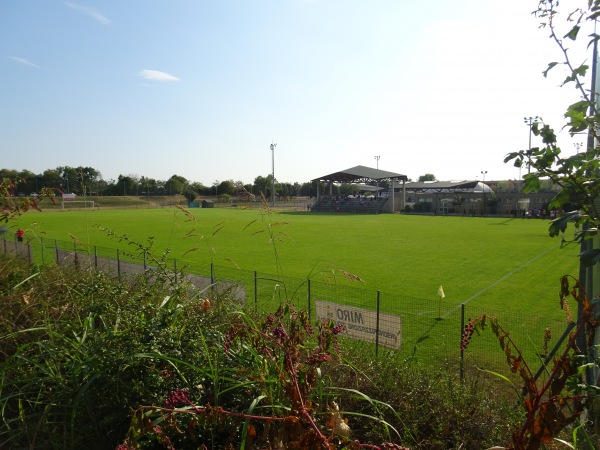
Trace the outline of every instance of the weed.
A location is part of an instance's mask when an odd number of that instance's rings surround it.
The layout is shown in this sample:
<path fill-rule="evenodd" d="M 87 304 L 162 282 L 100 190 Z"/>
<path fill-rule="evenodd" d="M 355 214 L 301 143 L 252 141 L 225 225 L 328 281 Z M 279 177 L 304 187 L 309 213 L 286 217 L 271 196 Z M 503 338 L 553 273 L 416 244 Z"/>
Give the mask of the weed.
<path fill-rule="evenodd" d="M 511 372 L 518 374 L 523 382 L 520 398 L 525 413 L 524 418 L 515 429 L 512 436 L 512 442 L 509 448 L 534 450 L 552 442 L 561 431 L 578 420 L 586 408 L 586 401 L 590 407 L 597 399 L 591 395 L 599 388 L 582 383 L 581 376 L 590 366 L 587 362 L 587 358 L 577 346 L 577 338 L 583 334 L 586 336 L 588 347 L 592 347 L 594 343 L 595 329 L 599 323 L 593 313 L 592 302 L 578 281 L 566 276 L 562 278 L 560 294 L 561 306 L 565 311 L 568 321 L 571 321 L 569 299 L 573 300 L 580 306 L 581 316 L 575 331 L 571 333 L 561 354 L 553 358 L 551 367 L 546 368 L 547 376 L 543 381 L 539 382 L 512 337 L 499 323 L 495 317 L 484 315 L 470 321 L 465 327 L 461 344 L 461 348 L 465 349 L 474 334 L 479 334 L 489 326 L 497 338 L 504 353 Z"/>

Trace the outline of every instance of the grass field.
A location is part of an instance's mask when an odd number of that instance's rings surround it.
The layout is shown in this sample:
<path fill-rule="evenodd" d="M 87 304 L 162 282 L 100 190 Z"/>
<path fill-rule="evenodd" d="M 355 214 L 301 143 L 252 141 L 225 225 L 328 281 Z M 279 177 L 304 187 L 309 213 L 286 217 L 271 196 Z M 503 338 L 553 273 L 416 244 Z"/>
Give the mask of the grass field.
<path fill-rule="evenodd" d="M 276 274 L 279 261 L 283 275 L 300 278 L 313 277 L 339 269 L 360 277 L 367 289 L 401 293 L 409 297 L 436 299 L 438 287 L 443 284 L 447 302 L 456 305 L 464 303 L 509 309 L 535 315 L 554 315 L 560 276 L 567 274 L 578 275 L 577 247 L 573 246 L 561 249 L 559 239 L 547 237 L 547 221 L 499 218 L 394 215 L 323 215 L 304 213 L 266 213 L 253 210 L 205 209 L 189 210 L 198 220 L 192 221 L 178 209 L 174 209 L 98 210 L 34 213 L 23 215 L 17 225 L 26 228 L 28 238 L 35 240 L 39 237 L 69 241 L 73 236 L 85 244 L 116 248 L 123 244 L 98 227 L 103 227 L 142 243 L 153 237 L 153 248 L 158 254 L 168 247 L 173 257 L 200 262 L 212 261 L 221 265 L 236 265 L 243 269 Z M 269 243 L 272 235 L 276 246 Z"/>
<path fill-rule="evenodd" d="M 504 325 L 528 347 L 527 353 L 532 356 L 540 346 L 545 327 L 551 327 L 554 340 L 565 330 L 564 313 L 558 305 L 559 278 L 565 274 L 578 275 L 577 246 L 560 247 L 560 239 L 548 237 L 548 221 L 498 218 L 402 215 L 330 215 L 301 212 L 276 212 L 234 209 L 192 209 L 186 213 L 176 208 L 131 210 L 88 210 L 57 212 L 27 213 L 15 224 L 27 230 L 26 235 L 34 247 L 41 239 L 67 241 L 75 239 L 91 247 L 125 248 L 126 244 L 100 228 L 109 229 L 117 235 L 127 235 L 132 241 L 144 243 L 152 237 L 154 253 L 160 254 L 169 247 L 171 256 L 194 266 L 206 266 L 212 261 L 216 265 L 282 276 L 320 281 L 329 277 L 338 269 L 357 276 L 365 282 L 345 283 L 357 288 L 351 294 L 339 288 L 334 301 L 374 310 L 376 291 L 382 291 L 381 311 L 401 316 L 403 329 L 403 354 L 408 357 L 417 352 L 421 361 L 434 362 L 442 360 L 456 363 L 461 330 L 459 305 L 467 304 L 469 318 L 484 313 L 496 314 Z M 471 354 L 476 363 L 496 369 L 504 364 L 495 339 L 490 333 L 474 342 Z M 438 288 L 442 284 L 446 297 L 442 304 L 438 299 Z M 264 291 L 269 298 L 273 293 L 273 282 Z M 301 292 L 298 304 L 304 305 L 306 296 Z M 322 295 L 314 293 L 314 298 L 329 300 Z M 361 289 L 365 296 L 354 294 Z M 444 320 L 439 320 L 438 307 Z"/>

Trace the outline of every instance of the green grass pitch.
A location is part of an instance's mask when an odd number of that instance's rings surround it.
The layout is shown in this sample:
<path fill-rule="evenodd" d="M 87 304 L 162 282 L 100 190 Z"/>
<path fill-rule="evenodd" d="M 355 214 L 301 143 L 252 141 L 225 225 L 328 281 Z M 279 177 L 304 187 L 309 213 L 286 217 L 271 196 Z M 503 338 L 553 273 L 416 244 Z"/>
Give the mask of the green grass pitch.
<path fill-rule="evenodd" d="M 231 275 L 225 279 L 245 282 L 249 301 L 256 301 L 252 287 L 252 270 L 266 277 L 319 281 L 337 279 L 333 291 L 319 291 L 315 282 L 311 297 L 374 310 L 377 291 L 381 291 L 381 311 L 402 317 L 402 348 L 399 358 L 437 365 L 442 361 L 456 368 L 461 331 L 461 303 L 466 305 L 465 319 L 485 313 L 495 315 L 517 341 L 528 358 L 537 364 L 545 329 L 552 329 L 552 346 L 566 327 L 565 312 L 561 310 L 558 297 L 561 275 L 578 275 L 578 247 L 573 245 L 562 248 L 560 239 L 548 237 L 548 221 L 491 217 L 315 214 L 304 212 L 277 212 L 228 208 L 181 210 L 177 208 L 160 209 L 102 210 L 28 213 L 9 225 L 23 227 L 38 258 L 42 239 L 51 259 L 54 238 L 64 244 L 72 240 L 90 248 L 101 249 L 105 256 L 114 257 L 117 248 L 131 252 L 131 246 L 116 237 L 126 235 L 131 241 L 144 244 L 152 240 L 152 251 L 156 256 L 169 249 L 169 256 L 189 265 L 188 272 L 206 275 L 210 262 L 222 268 Z M 498 370 L 505 369 L 504 359 L 493 334 L 487 333 L 474 340 L 465 356 L 465 363 Z M 272 311 L 285 296 L 273 290 L 276 280 L 261 280 L 258 294 L 261 310 Z M 292 300 L 296 305 L 305 306 L 307 294 L 305 285 Z M 342 271 L 363 280 L 351 282 L 341 276 Z M 441 302 L 437 294 L 441 284 L 447 297 Z"/>
<path fill-rule="evenodd" d="M 578 275 L 577 246 L 560 247 L 560 239 L 547 236 L 548 221 L 499 218 L 393 215 L 325 215 L 300 212 L 285 213 L 218 208 L 188 210 L 197 220 L 190 220 L 179 208 L 167 209 L 103 210 L 26 213 L 15 224 L 25 228 L 33 244 L 40 238 L 68 241 L 74 237 L 87 245 L 114 248 L 124 245 L 101 228 L 106 228 L 143 244 L 152 236 L 154 251 L 158 253 L 169 247 L 171 256 L 199 263 L 213 261 L 218 265 L 235 265 L 242 269 L 277 274 L 278 265 L 285 276 L 301 278 L 326 276 L 339 269 L 358 277 L 365 282 L 355 284 L 366 289 L 397 293 L 410 297 L 437 300 L 438 286 L 443 285 L 447 304 L 458 305 L 462 303 L 504 309 L 530 315 L 561 316 L 558 305 L 559 278 L 565 274 Z"/>

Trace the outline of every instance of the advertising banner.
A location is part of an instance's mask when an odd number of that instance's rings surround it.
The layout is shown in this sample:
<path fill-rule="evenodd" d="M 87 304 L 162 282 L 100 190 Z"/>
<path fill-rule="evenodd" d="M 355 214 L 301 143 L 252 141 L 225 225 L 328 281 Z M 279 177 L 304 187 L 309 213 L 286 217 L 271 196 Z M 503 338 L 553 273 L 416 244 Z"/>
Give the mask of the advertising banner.
<path fill-rule="evenodd" d="M 315 302 L 317 317 L 320 321 L 325 321 L 332 320 L 338 325 L 343 324 L 346 328 L 345 335 L 354 339 L 375 343 L 377 332 L 379 336 L 379 344 L 386 347 L 397 349 L 401 348 L 402 338 L 402 320 L 401 316 L 379 313 L 379 329 L 377 326 L 377 315 L 376 311 L 362 309 L 346 305 L 338 304 L 326 301 L 316 300 Z"/>

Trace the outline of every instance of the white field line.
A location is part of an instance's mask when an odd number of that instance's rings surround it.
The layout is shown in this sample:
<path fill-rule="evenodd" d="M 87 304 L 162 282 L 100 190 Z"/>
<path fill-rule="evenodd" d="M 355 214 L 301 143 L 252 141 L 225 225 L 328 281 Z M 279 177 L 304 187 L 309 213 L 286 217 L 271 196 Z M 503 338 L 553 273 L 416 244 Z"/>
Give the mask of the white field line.
<path fill-rule="evenodd" d="M 467 305 L 471 301 L 475 299 L 495 286 L 510 277 L 517 272 L 526 267 L 537 260 L 556 248 L 553 246 L 533 258 L 520 266 L 511 271 L 502 277 L 475 294 L 463 302 L 461 304 Z M 445 314 L 447 316 L 461 307 L 461 305 L 457 305 L 452 309 Z"/>

